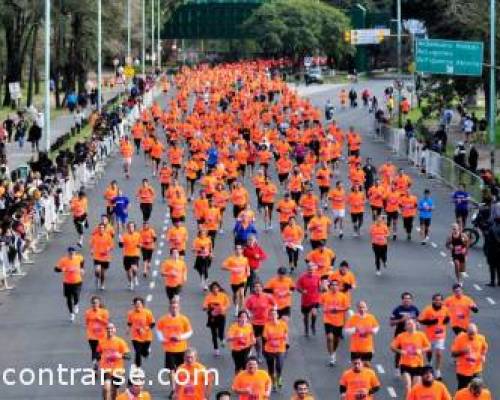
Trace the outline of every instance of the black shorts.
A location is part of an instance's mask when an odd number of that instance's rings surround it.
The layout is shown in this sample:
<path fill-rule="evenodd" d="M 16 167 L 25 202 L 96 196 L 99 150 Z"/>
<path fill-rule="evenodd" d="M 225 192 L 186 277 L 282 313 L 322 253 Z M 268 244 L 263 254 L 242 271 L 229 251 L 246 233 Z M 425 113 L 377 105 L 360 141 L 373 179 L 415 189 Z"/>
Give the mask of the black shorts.
<path fill-rule="evenodd" d="M 262 337 L 264 329 L 264 325 L 252 325 L 253 327 L 254 335 L 256 338 L 261 337 Z"/>
<path fill-rule="evenodd" d="M 246 283 L 244 281 L 243 283 L 235 284 L 231 284 L 231 288 L 233 293 L 236 293 L 239 289 L 244 288 Z"/>
<path fill-rule="evenodd" d="M 184 257 L 185 255 L 185 250 L 183 250 L 177 249 L 179 253 L 180 256 Z M 173 251 L 174 249 L 175 251 L 175 248 L 171 248 L 169 251 L 169 254 L 172 255 Z"/>
<path fill-rule="evenodd" d="M 281 309 L 278 309 L 278 317 L 281 318 L 284 316 L 290 317 L 291 315 L 291 309 L 289 306 Z"/>
<path fill-rule="evenodd" d="M 392 220 L 397 221 L 399 214 L 396 210 L 395 212 L 387 212 L 387 220 L 389 224 L 390 224 Z"/>
<path fill-rule="evenodd" d="M 125 377 L 120 375 L 116 375 L 110 372 L 107 372 L 103 374 L 103 381 L 105 382 L 107 381 L 111 381 L 111 383 L 115 388 L 119 388 L 126 382 L 126 378 Z"/>
<path fill-rule="evenodd" d="M 176 296 L 177 296 L 181 293 L 182 287 L 183 286 L 177 285 L 179 286 L 172 287 L 166 286 L 165 288 L 166 294 L 168 299 L 171 300 Z"/>
<path fill-rule="evenodd" d="M 457 261 L 461 263 L 465 263 L 466 259 L 464 254 L 452 254 L 452 259 L 453 261 Z"/>
<path fill-rule="evenodd" d="M 184 352 L 165 352 L 165 368 L 170 369 L 168 370 L 174 371 L 181 365 L 184 363 Z"/>
<path fill-rule="evenodd" d="M 421 225 L 427 228 L 430 227 L 431 223 L 431 218 L 420 218 L 420 225 Z"/>
<path fill-rule="evenodd" d="M 185 222 L 185 216 L 180 216 L 182 217 L 171 217 L 172 224 L 175 224 L 177 222 Z"/>
<path fill-rule="evenodd" d="M 463 332 L 466 332 L 466 329 L 461 327 L 455 326 L 453 326 L 452 329 L 455 334 L 456 335 L 457 335 Z"/>
<path fill-rule="evenodd" d="M 458 219 L 460 218 L 464 220 L 467 220 L 468 214 L 468 210 L 455 210 L 455 215 L 457 220 Z"/>
<path fill-rule="evenodd" d="M 181 169 L 181 165 L 179 164 L 172 164 L 172 168 L 177 170 Z"/>
<path fill-rule="evenodd" d="M 263 201 L 262 205 L 264 208 L 268 208 L 270 211 L 271 212 L 273 211 L 274 207 L 274 203 L 270 202 L 272 203 L 264 203 Z"/>
<path fill-rule="evenodd" d="M 109 267 L 111 262 L 107 261 L 94 260 L 94 265 L 95 267 L 100 266 L 101 268 L 102 269 L 107 270 Z"/>
<path fill-rule="evenodd" d="M 400 370 L 401 374 L 407 373 L 408 374 L 413 378 L 414 377 L 418 377 L 422 376 L 422 367 L 413 367 L 402 365 L 400 365 Z"/>
<path fill-rule="evenodd" d="M 309 314 L 313 309 L 317 309 L 319 308 L 319 304 L 317 303 L 314 304 L 306 306 L 301 305 L 301 313 L 305 315 L 305 314 Z"/>
<path fill-rule="evenodd" d="M 323 195 L 327 193 L 328 193 L 329 189 L 329 187 L 327 186 L 319 186 L 320 194 Z"/>
<path fill-rule="evenodd" d="M 341 338 L 344 336 L 342 335 L 343 327 L 341 326 L 336 326 L 326 323 L 324 325 L 326 335 L 333 334 L 333 336 L 338 337 L 336 338 Z"/>
<path fill-rule="evenodd" d="M 135 266 L 139 266 L 139 257 L 135 256 L 124 256 L 123 259 L 123 265 L 125 270 L 128 271 L 135 265 Z"/>
<path fill-rule="evenodd" d="M 154 161 L 156 165 L 160 165 L 159 164 L 161 160 L 161 158 L 152 157 L 153 163 Z"/>
<path fill-rule="evenodd" d="M 71 284 L 69 283 L 63 283 L 63 293 L 64 297 L 66 297 L 79 296 L 81 291 L 82 283 Z"/>
<path fill-rule="evenodd" d="M 281 183 L 285 182 L 289 175 L 289 173 L 280 173 L 282 174 L 278 174 L 279 182 Z"/>
<path fill-rule="evenodd" d="M 148 261 L 149 263 L 152 259 L 154 249 L 147 249 L 143 248 L 141 249 L 142 255 L 143 262 L 144 261 Z"/>
<path fill-rule="evenodd" d="M 365 362 L 369 362 L 371 361 L 373 357 L 373 353 L 371 352 L 351 352 L 350 356 L 352 361 L 356 359 L 360 359 Z"/>
<path fill-rule="evenodd" d="M 378 215 L 380 215 L 382 211 L 382 207 L 372 206 L 371 207 L 372 213 Z"/>

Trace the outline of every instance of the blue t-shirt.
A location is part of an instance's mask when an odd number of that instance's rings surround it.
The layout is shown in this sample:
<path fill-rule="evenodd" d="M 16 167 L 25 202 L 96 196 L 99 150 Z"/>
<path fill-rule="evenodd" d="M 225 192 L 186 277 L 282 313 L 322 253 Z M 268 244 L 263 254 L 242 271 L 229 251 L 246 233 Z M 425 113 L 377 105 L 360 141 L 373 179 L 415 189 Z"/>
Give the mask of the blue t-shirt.
<path fill-rule="evenodd" d="M 470 197 L 469 193 L 468 192 L 458 190 L 458 191 L 454 192 L 452 199 L 455 205 L 455 209 L 458 211 L 467 211 L 468 209 L 468 205 Z"/>
<path fill-rule="evenodd" d="M 128 215 L 128 211 L 129 199 L 125 196 L 118 196 L 114 198 L 113 198 L 112 202 L 113 200 L 115 214 L 122 216 L 126 216 Z"/>
<path fill-rule="evenodd" d="M 393 311 L 391 316 L 391 320 L 398 320 L 402 318 L 406 315 L 410 318 L 416 320 L 420 314 L 419 310 L 416 306 L 412 305 L 408 307 L 402 305 L 398 305 Z M 405 322 L 396 324 L 396 334 L 403 332 L 405 329 Z"/>
<path fill-rule="evenodd" d="M 419 214 L 420 218 L 427 219 L 428 219 L 432 218 L 433 200 L 430 198 L 425 198 L 425 197 L 419 200 L 418 206 Z"/>

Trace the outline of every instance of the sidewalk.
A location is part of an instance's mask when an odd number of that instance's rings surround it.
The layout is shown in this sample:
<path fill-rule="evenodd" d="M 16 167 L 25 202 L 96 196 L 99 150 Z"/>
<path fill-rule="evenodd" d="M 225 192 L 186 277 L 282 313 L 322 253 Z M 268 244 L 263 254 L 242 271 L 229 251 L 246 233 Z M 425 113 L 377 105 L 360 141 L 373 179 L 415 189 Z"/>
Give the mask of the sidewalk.
<path fill-rule="evenodd" d="M 26 165 L 29 160 L 36 154 L 31 151 L 31 145 L 29 142 L 25 142 L 24 146 L 21 150 L 16 142 L 6 143 L 6 149 L 8 168 L 12 171 L 22 165 Z M 57 139 L 70 131 L 74 124 L 74 116 L 68 112 L 67 114 L 51 120 L 51 143 L 54 143 Z M 115 87 L 115 88 L 103 91 L 103 104 L 105 104 L 125 89 L 122 87 Z M 90 104 L 84 111 L 85 118 L 87 118 L 92 110 L 92 106 Z M 40 148 L 44 150 L 45 144 L 45 134 L 42 134 L 42 137 L 40 141 Z"/>

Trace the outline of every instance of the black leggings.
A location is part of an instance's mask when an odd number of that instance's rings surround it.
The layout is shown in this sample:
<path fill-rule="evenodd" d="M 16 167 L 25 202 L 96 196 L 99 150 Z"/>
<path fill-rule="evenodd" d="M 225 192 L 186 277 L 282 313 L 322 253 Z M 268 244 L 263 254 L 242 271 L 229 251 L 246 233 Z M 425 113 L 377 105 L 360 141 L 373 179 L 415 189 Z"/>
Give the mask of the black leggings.
<path fill-rule="evenodd" d="M 92 362 L 96 362 L 98 358 L 98 354 L 97 350 L 99 342 L 98 340 L 90 339 L 88 341 L 91 351 L 91 354 Z"/>
<path fill-rule="evenodd" d="M 87 214 L 83 214 L 83 215 L 78 217 L 74 217 L 74 225 L 76 230 L 79 235 L 83 235 L 84 226 L 85 227 L 88 225 L 87 220 Z"/>
<path fill-rule="evenodd" d="M 210 256 L 197 256 L 195 262 L 194 268 L 196 269 L 199 274 L 201 278 L 208 279 L 208 271 L 211 265 L 212 259 Z"/>
<path fill-rule="evenodd" d="M 232 352 L 232 356 L 234 363 L 235 367 L 235 371 L 236 373 L 245 369 L 246 363 L 246 361 L 249 355 L 251 348 L 251 347 L 245 349 L 237 351 L 233 350 Z"/>
<path fill-rule="evenodd" d="M 64 283 L 63 286 L 64 296 L 66 297 L 67 305 L 68 309 L 71 314 L 74 310 L 74 306 L 78 305 L 80 296 L 81 288 L 81 283 L 79 284 L 68 284 Z"/>
<path fill-rule="evenodd" d="M 144 222 L 149 221 L 152 211 L 152 207 L 154 206 L 150 203 L 140 203 L 140 208 L 143 216 L 143 220 Z"/>
<path fill-rule="evenodd" d="M 384 264 L 387 262 L 387 245 L 382 245 L 372 244 L 373 251 L 375 256 L 375 263 L 377 271 L 381 270 L 380 269 L 380 264 L 381 260 Z"/>
<path fill-rule="evenodd" d="M 299 253 L 299 249 L 292 248 L 290 247 L 286 247 L 286 252 L 288 256 L 289 264 L 296 268 L 298 264 Z"/>
<path fill-rule="evenodd" d="M 135 363 L 137 367 L 141 367 L 142 363 L 142 358 L 146 358 L 148 357 L 150 353 L 149 351 L 151 343 L 150 341 L 140 342 L 141 341 L 132 340 L 133 348 L 134 346 L 135 358 Z"/>
<path fill-rule="evenodd" d="M 216 315 L 218 316 L 209 317 L 209 321 L 207 325 L 209 326 L 211 333 L 213 347 L 216 351 L 219 347 L 219 340 L 223 342 L 225 329 L 226 319 L 224 315 Z"/>
<path fill-rule="evenodd" d="M 278 377 L 281 376 L 284 362 L 284 354 L 282 353 L 270 353 L 266 352 L 265 355 L 269 375 L 273 378 L 276 374 Z"/>
<path fill-rule="evenodd" d="M 411 234 L 413 226 L 413 223 L 414 217 L 412 216 L 408 217 L 403 217 L 403 223 L 405 230 L 408 233 L 406 234 Z"/>

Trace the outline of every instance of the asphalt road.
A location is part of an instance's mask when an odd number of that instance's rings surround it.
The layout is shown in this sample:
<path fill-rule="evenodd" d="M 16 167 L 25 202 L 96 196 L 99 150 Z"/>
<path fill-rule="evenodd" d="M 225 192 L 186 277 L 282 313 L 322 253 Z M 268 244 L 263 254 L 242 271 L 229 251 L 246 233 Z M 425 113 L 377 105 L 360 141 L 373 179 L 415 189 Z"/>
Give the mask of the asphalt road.
<path fill-rule="evenodd" d="M 414 192 L 420 195 L 426 187 L 430 188 L 436 205 L 431 232 L 431 244 L 425 247 L 416 241 L 409 243 L 401 238 L 389 245 L 389 269 L 380 277 L 375 276 L 373 257 L 365 222 L 361 238 L 353 238 L 348 224 L 345 239 L 330 238 L 328 244 L 337 252 L 337 260 L 347 259 L 352 266 L 359 283 L 352 300 L 365 299 L 382 325 L 376 339 L 375 367 L 384 386 L 376 399 L 403 398 L 403 387 L 393 375 L 393 358 L 388 346 L 393 334 L 388 322 L 391 311 L 399 302 L 400 293 L 408 289 L 415 294 L 417 305 L 421 308 L 430 303 L 431 295 L 436 292 L 450 293 L 453 282 L 453 273 L 449 255 L 443 246 L 453 218 L 449 189 L 436 182 L 427 180 L 402 160 L 394 159 L 395 164 L 406 167 L 414 181 Z M 16 289 L 6 294 L 0 294 L 0 371 L 10 368 L 56 368 L 59 363 L 66 367 L 85 368 L 91 364 L 81 311 L 74 325 L 68 321 L 60 277 L 53 272 L 53 266 L 68 246 L 77 240 L 72 223 L 66 223 L 62 232 L 51 242 L 47 251 L 37 257 L 27 276 L 17 283 Z M 342 342 L 338 355 L 338 365 L 332 369 L 326 366 L 328 360 L 322 330 L 312 339 L 303 338 L 298 294 L 295 296 L 291 324 L 291 348 L 285 362 L 284 389 L 280 394 L 273 395 L 273 399 L 289 399 L 294 378 L 304 377 L 311 382 L 313 392 L 318 399 L 337 398 L 339 376 L 348 365 L 347 341 Z M 490 349 L 484 378 L 493 393 L 500 393 L 500 382 L 494 378 L 500 368 L 500 321 L 498 314 L 500 290 L 486 287 L 488 274 L 482 251 L 474 249 L 470 254 L 464 290 L 476 300 L 481 312 L 474 318 L 489 341 Z M 143 295 L 157 319 L 168 310 L 161 276 L 142 281 L 135 293 L 128 292 L 118 249 L 108 276 L 107 289 L 102 295 L 121 336 L 125 338 L 125 316 L 134 296 Z M 190 344 L 199 350 L 201 362 L 219 370 L 220 388 L 228 388 L 233 377 L 233 365 L 229 352 L 225 350 L 221 358 L 213 357 L 209 331 L 205 326 L 206 318 L 201 309 L 203 297 L 196 272 L 190 268 L 188 282 L 182 294 L 182 312 L 189 316 L 194 328 L 194 335 Z M 115 179 L 132 200 L 142 178 L 152 176 L 142 157 L 134 157 L 131 180 L 125 180 L 121 170 L 121 163 L 118 157 L 109 162 L 105 178 L 90 192 L 89 222 L 93 225 L 104 208 L 102 194 L 109 180 Z M 81 385 L 5 386 L 3 381 L 0 385 L 1 399 L 97 399 L 100 394 L 98 387 Z M 367 111 L 359 108 L 355 110 L 337 110 L 336 117 L 343 129 L 353 125 L 363 133 L 362 156 L 371 156 L 378 165 L 392 155 L 385 146 L 371 139 L 372 120 Z M 276 268 L 287 263 L 277 227 L 272 232 L 263 232 L 263 222 L 258 219 L 259 241 L 270 257 L 259 274 L 265 280 L 275 274 Z M 232 216 L 226 213 L 224 235 L 218 235 L 210 277 L 227 283 L 227 274 L 220 269 L 221 262 L 232 252 Z M 163 354 L 159 342 L 154 342 L 152 355 L 144 364 L 148 378 L 154 381 L 156 370 L 163 366 Z M 338 103 L 338 88 L 323 87 L 318 90 L 308 89 L 308 95 L 316 105 L 322 108 L 328 96 Z M 151 221 L 159 236 L 167 226 L 166 205 L 156 202 Z M 91 295 L 95 294 L 91 268 L 87 269 L 80 309 L 85 309 Z M 444 379 L 451 391 L 455 390 L 454 366 L 448 351 L 443 368 Z M 161 239 L 154 257 L 155 270 L 168 251 L 166 246 Z M 360 82 L 359 88 L 367 86 L 377 93 L 383 89 L 384 81 Z M 156 398 L 164 398 L 169 390 L 154 383 L 149 389 Z M 132 204 L 130 219 L 141 222 L 138 205 Z M 194 237 L 196 224 L 190 213 L 188 223 L 190 238 Z M 88 245 L 83 251 L 90 267 Z M 194 258 L 188 253 L 187 264 L 192 267 Z M 342 175 L 346 181 L 344 165 Z"/>

